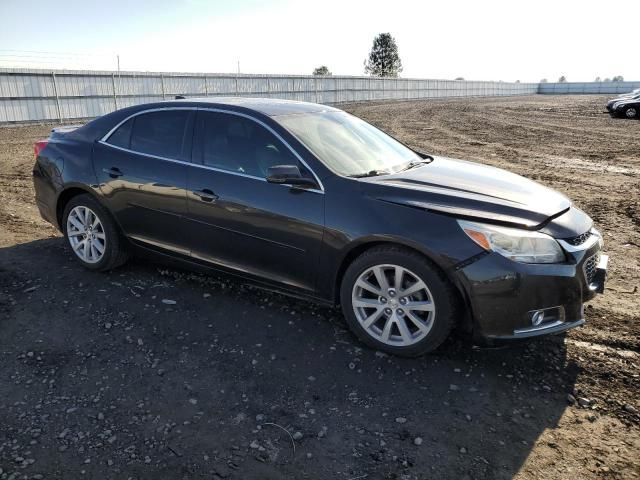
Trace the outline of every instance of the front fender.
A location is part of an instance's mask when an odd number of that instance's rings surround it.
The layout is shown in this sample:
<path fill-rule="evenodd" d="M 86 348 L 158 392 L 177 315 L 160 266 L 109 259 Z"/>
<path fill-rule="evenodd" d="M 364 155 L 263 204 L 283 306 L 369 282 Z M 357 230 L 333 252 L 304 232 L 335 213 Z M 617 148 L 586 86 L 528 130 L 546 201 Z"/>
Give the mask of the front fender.
<path fill-rule="evenodd" d="M 326 210 L 326 225 L 319 268 L 317 288 L 321 296 L 335 302 L 343 274 L 353 260 L 367 249 L 379 244 L 389 244 L 400 245 L 413 250 L 423 255 L 449 276 L 451 271 L 460 263 L 484 251 L 467 237 L 459 226 L 455 218 L 413 207 L 391 203 L 368 197 L 361 197 L 354 203 L 352 195 L 349 202 L 332 195 L 327 201 Z"/>

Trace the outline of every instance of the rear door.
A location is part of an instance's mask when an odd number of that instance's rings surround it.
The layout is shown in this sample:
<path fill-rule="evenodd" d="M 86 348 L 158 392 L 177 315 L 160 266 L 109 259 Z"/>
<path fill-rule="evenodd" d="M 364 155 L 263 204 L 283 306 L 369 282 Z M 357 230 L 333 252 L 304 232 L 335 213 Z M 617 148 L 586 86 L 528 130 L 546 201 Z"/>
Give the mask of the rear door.
<path fill-rule="evenodd" d="M 94 166 L 105 200 L 127 236 L 138 242 L 188 255 L 189 251 L 183 231 L 186 208 L 186 190 L 187 162 L 190 156 L 192 129 L 195 110 L 179 109 L 162 109 L 143 112 L 129 119 L 120 126 L 107 138 L 95 145 L 93 156 Z"/>
<path fill-rule="evenodd" d="M 312 174 L 287 145 L 264 124 L 249 117 L 233 113 L 199 111 L 194 132 L 192 165 L 188 172 L 188 236 L 191 240 L 190 248 L 194 257 L 228 267 L 237 271 L 306 290 L 313 290 L 320 246 L 324 227 L 324 195 L 320 185 L 315 189 L 301 189 L 266 182 L 266 169 L 273 165 L 294 164 L 299 166 L 303 174 L 313 178 Z"/>

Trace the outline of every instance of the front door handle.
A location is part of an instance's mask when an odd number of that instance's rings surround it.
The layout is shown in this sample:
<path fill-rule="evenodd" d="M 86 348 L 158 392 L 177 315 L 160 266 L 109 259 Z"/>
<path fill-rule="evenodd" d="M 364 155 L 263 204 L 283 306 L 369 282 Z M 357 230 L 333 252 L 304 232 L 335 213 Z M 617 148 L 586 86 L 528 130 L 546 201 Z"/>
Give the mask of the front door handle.
<path fill-rule="evenodd" d="M 192 193 L 199 197 L 202 201 L 208 202 L 212 202 L 216 201 L 219 197 L 212 191 L 208 189 L 203 189 L 201 190 L 193 191 Z"/>
<path fill-rule="evenodd" d="M 111 167 L 110 169 L 104 168 L 103 167 L 102 171 L 110 176 L 110 177 L 115 178 L 119 177 L 123 175 L 122 171 L 116 167 Z"/>

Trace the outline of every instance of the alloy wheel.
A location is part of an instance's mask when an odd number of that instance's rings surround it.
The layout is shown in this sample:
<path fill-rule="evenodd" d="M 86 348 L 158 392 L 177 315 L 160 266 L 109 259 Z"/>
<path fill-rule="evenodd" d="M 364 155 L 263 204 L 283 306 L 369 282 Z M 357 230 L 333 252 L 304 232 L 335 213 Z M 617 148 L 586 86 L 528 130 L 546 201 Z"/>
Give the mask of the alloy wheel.
<path fill-rule="evenodd" d="M 103 225 L 96 213 L 89 208 L 84 206 L 77 206 L 70 211 L 67 219 L 66 228 L 66 232 L 73 251 L 82 261 L 93 264 L 98 262 L 103 258 L 106 248 L 106 237 Z"/>
<path fill-rule="evenodd" d="M 628 118 L 635 118 L 637 114 L 637 110 L 636 109 L 632 107 L 633 108 L 628 108 L 625 113 Z"/>
<path fill-rule="evenodd" d="M 386 345 L 403 347 L 415 344 L 425 338 L 433 326 L 436 310 L 432 294 L 424 281 L 411 271 L 398 265 L 384 264 L 368 268 L 359 276 L 352 289 L 352 305 L 356 318 L 367 334 Z"/>

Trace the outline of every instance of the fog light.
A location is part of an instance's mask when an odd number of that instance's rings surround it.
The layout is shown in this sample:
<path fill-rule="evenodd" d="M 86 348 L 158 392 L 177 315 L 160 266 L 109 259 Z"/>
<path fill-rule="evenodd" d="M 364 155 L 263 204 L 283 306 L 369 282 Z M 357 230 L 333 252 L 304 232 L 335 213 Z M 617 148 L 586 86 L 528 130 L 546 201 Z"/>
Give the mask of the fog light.
<path fill-rule="evenodd" d="M 533 313 L 531 317 L 531 321 L 533 326 L 539 326 L 544 320 L 545 315 L 544 311 L 540 310 L 542 311 L 537 311 Z"/>

